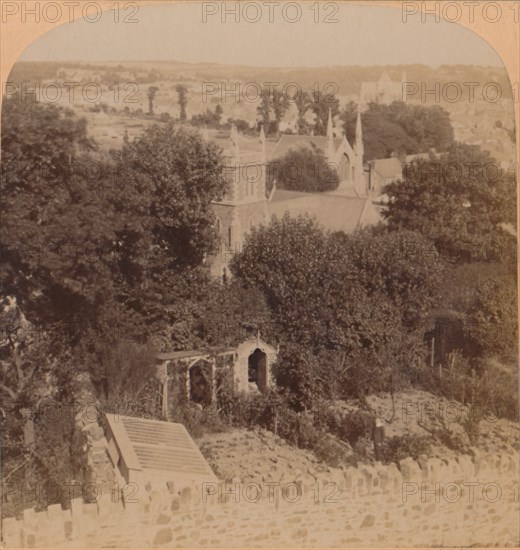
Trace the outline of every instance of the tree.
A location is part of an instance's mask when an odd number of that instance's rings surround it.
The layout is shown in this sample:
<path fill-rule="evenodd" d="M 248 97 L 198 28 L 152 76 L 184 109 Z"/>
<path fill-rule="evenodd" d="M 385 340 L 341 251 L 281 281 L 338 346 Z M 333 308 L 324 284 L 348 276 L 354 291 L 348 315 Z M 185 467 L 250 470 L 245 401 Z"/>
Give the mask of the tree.
<path fill-rule="evenodd" d="M 260 103 L 257 108 L 257 112 L 266 134 L 277 134 L 279 130 L 279 124 L 288 106 L 288 98 L 281 91 L 274 88 L 272 90 L 266 87 L 262 89 Z"/>
<path fill-rule="evenodd" d="M 289 150 L 282 159 L 272 162 L 269 171 L 270 176 L 272 176 L 278 188 L 300 191 L 311 192 L 319 192 L 332 190 L 337 188 L 339 181 L 339 177 L 334 167 L 329 164 L 323 152 L 317 148 L 311 149 L 303 147 L 296 150 Z"/>
<path fill-rule="evenodd" d="M 330 111 L 333 118 L 339 113 L 339 100 L 327 94 L 310 94 L 306 92 L 302 92 L 301 94 L 297 95 L 289 100 L 295 103 L 298 113 L 298 134 L 305 134 L 326 135 L 328 119 Z M 308 123 L 309 114 L 313 116 L 314 120 L 314 124 Z"/>
<path fill-rule="evenodd" d="M 81 479 L 81 467 L 86 466 L 81 448 L 85 441 L 75 429 L 72 411 L 74 397 L 71 390 L 72 371 L 77 366 L 66 351 L 68 342 L 50 325 L 45 327 L 37 326 L 29 322 L 12 296 L 1 299 L 0 320 L 2 331 L 0 342 L 0 362 L 1 372 L 0 393 L 2 397 L 1 413 L 2 433 L 2 484 L 5 488 L 22 484 L 31 486 L 44 480 L 50 484 L 61 485 L 68 480 Z M 16 491 L 6 491 L 2 512 L 13 515 L 27 507 L 30 501 Z M 36 506 L 69 502 L 61 500 L 62 492 L 45 491 L 33 500 Z M 58 415 L 49 413 L 49 402 L 55 411 L 60 411 Z"/>
<path fill-rule="evenodd" d="M 480 281 L 473 304 L 468 312 L 469 335 L 474 349 L 477 353 L 489 355 L 496 354 L 509 359 L 515 356 L 518 346 L 517 295 L 515 280 L 509 276 L 501 277 L 487 277 Z"/>
<path fill-rule="evenodd" d="M 188 90 L 186 86 L 180 84 L 176 86 L 176 90 L 178 95 L 178 102 L 180 110 L 180 121 L 184 123 L 187 119 L 186 107 L 188 102 L 187 98 L 187 94 Z"/>
<path fill-rule="evenodd" d="M 219 104 L 218 103 L 215 107 L 214 115 L 215 123 L 218 125 L 220 125 L 221 120 L 223 113 L 223 109 L 221 105 Z"/>
<path fill-rule="evenodd" d="M 198 114 L 192 116 L 191 121 L 192 124 L 199 127 L 202 126 L 217 128 L 220 126 L 220 122 L 223 110 L 221 106 L 217 104 L 213 113 L 209 108 L 203 113 Z"/>
<path fill-rule="evenodd" d="M 149 115 L 153 115 L 154 113 L 154 107 L 153 103 L 157 93 L 159 89 L 157 86 L 150 86 L 148 89 L 147 98 L 148 96 L 149 108 Z"/>
<path fill-rule="evenodd" d="M 120 203 L 119 208 L 128 209 L 130 203 L 138 210 L 135 220 L 127 219 L 127 231 L 122 237 L 130 247 L 127 251 L 126 261 L 135 265 L 136 247 L 143 246 L 146 251 L 146 258 L 141 254 L 136 256 L 143 259 L 150 269 L 200 264 L 205 256 L 212 252 L 216 239 L 214 228 L 214 215 L 211 203 L 223 196 L 226 186 L 222 169 L 220 152 L 215 144 L 203 140 L 197 132 L 183 127 L 176 127 L 171 123 L 162 127 L 154 126 L 133 141 L 124 144 L 119 160 L 121 180 L 125 182 L 125 203 Z"/>
<path fill-rule="evenodd" d="M 496 164 L 487 152 L 482 151 L 479 147 L 457 143 L 451 146 L 447 154 L 428 161 L 417 161 L 405 167 L 402 180 L 390 184 L 386 191 L 390 199 L 389 207 L 384 214 L 390 228 L 405 228 L 419 232 L 433 241 L 440 254 L 451 261 L 497 261 L 497 252 L 507 249 L 512 238 L 501 227 L 502 223 L 511 219 L 513 214 L 504 206 L 504 200 L 512 191 L 504 197 L 505 182 L 510 176 L 487 170 Z"/>
<path fill-rule="evenodd" d="M 363 392 L 394 388 L 401 381 L 414 379 L 419 361 L 424 353 L 422 325 L 419 321 L 426 315 L 428 308 L 434 301 L 435 286 L 439 279 L 439 269 L 436 256 L 416 256 L 409 258 L 403 253 L 402 244 L 406 239 L 426 247 L 425 238 L 407 232 L 400 236 L 367 231 L 350 236 L 326 233 L 310 218 L 285 216 L 281 219 L 274 218 L 268 226 L 254 229 L 248 237 L 241 253 L 235 256 L 231 267 L 235 275 L 247 285 L 255 286 L 262 291 L 272 312 L 274 325 L 283 342 L 295 342 L 318 358 L 325 350 L 346 355 L 349 366 L 338 370 L 338 377 L 354 391 Z M 327 380 L 327 375 L 315 373 L 322 380 Z M 326 367 L 337 369 L 336 365 Z"/>
<path fill-rule="evenodd" d="M 449 113 L 439 106 L 427 107 L 407 104 L 403 102 L 394 102 L 390 105 L 370 103 L 367 109 L 361 116 L 363 130 L 364 152 L 364 159 L 369 160 L 387 158 L 393 155 L 403 155 L 427 152 L 431 149 L 446 151 L 453 144 L 453 129 L 450 122 Z M 345 107 L 341 114 L 347 138 L 350 143 L 354 143 L 358 107 L 352 100 Z"/>
<path fill-rule="evenodd" d="M 113 278 L 108 274 L 114 268 L 112 252 L 118 223 L 106 199 L 110 176 L 105 162 L 99 157 L 88 157 L 95 147 L 87 136 L 85 121 L 76 117 L 72 112 L 50 105 L 22 102 L 20 98 L 11 98 L 4 103 L 2 137 L 2 225 L 0 232 L 6 258 L 2 275 L 2 285 L 7 294 L 15 296 L 18 303 L 31 321 L 36 314 L 43 323 L 75 318 L 80 310 L 85 317 L 97 301 L 107 297 Z"/>
<path fill-rule="evenodd" d="M 319 382 L 318 375 L 318 367 L 316 358 L 309 350 L 296 343 L 286 343 L 280 349 L 275 369 L 276 373 L 276 383 L 283 390 L 288 391 L 288 399 L 291 406 L 297 411 L 308 410 L 312 409 L 314 403 L 320 398 L 322 393 Z"/>
<path fill-rule="evenodd" d="M 317 96 L 313 96 L 313 99 L 308 104 L 308 106 L 312 112 L 316 115 L 316 123 L 313 130 L 316 135 L 326 135 L 329 112 L 330 111 L 332 117 L 335 117 L 339 112 L 339 100 L 322 93 Z"/>
<path fill-rule="evenodd" d="M 357 280 L 367 291 L 369 295 L 381 293 L 400 311 L 401 322 L 411 330 L 415 327 L 422 326 L 429 314 L 437 305 L 438 294 L 445 271 L 444 262 L 429 239 L 417 232 L 403 229 L 392 231 L 381 229 L 365 228 L 350 236 L 340 232 L 334 235 L 344 246 L 341 257 L 345 257 L 355 271 Z"/>

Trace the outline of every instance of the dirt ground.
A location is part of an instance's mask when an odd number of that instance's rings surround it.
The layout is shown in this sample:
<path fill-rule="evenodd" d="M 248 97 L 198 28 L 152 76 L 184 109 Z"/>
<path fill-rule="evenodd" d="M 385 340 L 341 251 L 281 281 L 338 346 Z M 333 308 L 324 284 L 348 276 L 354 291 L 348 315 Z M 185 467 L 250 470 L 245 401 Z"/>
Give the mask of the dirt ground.
<path fill-rule="evenodd" d="M 202 452 L 219 478 L 225 480 L 276 482 L 300 481 L 312 484 L 317 472 L 332 472 L 336 470 L 319 460 L 313 452 L 293 447 L 269 431 L 261 429 L 248 430 L 241 428 L 219 433 L 205 434 L 197 442 Z M 500 452 L 519 447 L 519 424 L 503 419 L 498 419 L 489 411 L 474 411 L 455 402 L 437 397 L 427 392 L 416 390 L 409 390 L 396 395 L 393 404 L 390 395 L 373 395 L 368 398 L 368 404 L 381 419 L 385 428 L 386 437 L 410 435 L 427 435 L 443 424 L 453 433 L 465 437 L 462 423 L 468 414 L 481 415 L 480 434 L 477 443 L 478 448 L 487 452 Z M 456 456 L 457 452 L 441 445 L 432 445 L 431 456 L 446 458 Z M 355 404 L 337 401 L 332 406 L 343 411 L 355 410 Z"/>

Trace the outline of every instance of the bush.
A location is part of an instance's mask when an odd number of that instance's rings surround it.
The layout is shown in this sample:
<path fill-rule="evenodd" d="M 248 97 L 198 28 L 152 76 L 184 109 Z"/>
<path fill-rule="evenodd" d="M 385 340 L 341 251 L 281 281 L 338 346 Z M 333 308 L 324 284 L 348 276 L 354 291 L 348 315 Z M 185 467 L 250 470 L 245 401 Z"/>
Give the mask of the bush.
<path fill-rule="evenodd" d="M 431 446 L 431 438 L 428 436 L 405 435 L 403 436 L 395 436 L 386 440 L 383 444 L 382 449 L 383 457 L 385 463 L 395 462 L 396 463 L 405 458 L 410 457 L 417 460 L 421 454 L 429 455 Z"/>
<path fill-rule="evenodd" d="M 203 409 L 191 403 L 185 405 L 174 407 L 170 411 L 170 420 L 184 425 L 189 433 L 194 438 L 198 438 L 207 433 L 221 432 L 226 430 L 226 426 L 221 420 L 215 407 L 208 407 Z"/>
<path fill-rule="evenodd" d="M 353 446 L 356 444 L 359 439 L 370 435 L 374 420 L 373 414 L 368 411 L 360 409 L 350 412 L 341 414 L 340 412 L 328 407 L 322 417 L 326 430 Z"/>
<path fill-rule="evenodd" d="M 331 466 L 338 467 L 346 463 L 346 462 L 352 455 L 352 450 L 349 445 L 342 443 L 336 438 L 330 434 L 324 433 L 319 436 L 313 448 L 314 454 L 321 460 Z"/>

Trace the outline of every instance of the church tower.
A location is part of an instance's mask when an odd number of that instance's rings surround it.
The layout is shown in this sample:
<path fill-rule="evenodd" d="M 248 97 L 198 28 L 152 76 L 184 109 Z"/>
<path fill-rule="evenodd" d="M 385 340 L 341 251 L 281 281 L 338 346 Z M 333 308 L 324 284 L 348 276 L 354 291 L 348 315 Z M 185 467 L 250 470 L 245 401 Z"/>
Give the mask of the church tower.
<path fill-rule="evenodd" d="M 258 140 L 260 145 L 253 143 L 248 144 L 249 151 L 242 151 L 240 145 L 241 139 L 235 126 L 233 124 L 230 135 L 230 146 L 224 153 L 224 175 L 227 181 L 228 189 L 223 199 L 213 203 L 219 237 L 219 254 L 212 260 L 211 269 L 212 274 L 220 278 L 224 274 L 229 275 L 227 266 L 234 254 L 241 251 L 245 240 L 245 235 L 254 227 L 267 220 L 266 171 L 266 152 L 265 135 L 262 127 Z"/>

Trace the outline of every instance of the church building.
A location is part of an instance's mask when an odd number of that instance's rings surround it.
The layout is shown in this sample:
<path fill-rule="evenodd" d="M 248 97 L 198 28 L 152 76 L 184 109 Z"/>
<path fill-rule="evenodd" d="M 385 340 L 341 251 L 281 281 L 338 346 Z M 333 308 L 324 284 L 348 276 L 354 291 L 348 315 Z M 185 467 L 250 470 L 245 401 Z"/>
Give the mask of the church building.
<path fill-rule="evenodd" d="M 381 215 L 373 205 L 367 191 L 366 179 L 363 166 L 363 148 L 361 119 L 358 113 L 355 144 L 351 146 L 345 135 L 337 138 L 334 134 L 330 109 L 326 136 L 282 135 L 268 160 L 266 152 L 266 139 L 262 128 L 260 135 L 260 150 L 243 150 L 237 130 L 233 125 L 231 132 L 231 146 L 224 151 L 226 176 L 229 186 L 225 197 L 213 204 L 220 244 L 217 254 L 209 259 L 212 273 L 217 279 L 229 274 L 228 266 L 233 255 L 241 250 L 247 234 L 252 228 L 263 224 L 267 225 L 273 216 L 280 218 L 287 212 L 292 216 L 307 214 L 314 218 L 326 229 L 351 233 L 358 227 L 376 224 L 382 221 Z M 290 150 L 307 148 L 324 154 L 331 168 L 339 175 L 339 185 L 334 191 L 312 193 L 277 189 L 275 184 L 268 194 L 267 187 L 267 171 L 270 162 L 281 161 Z"/>

